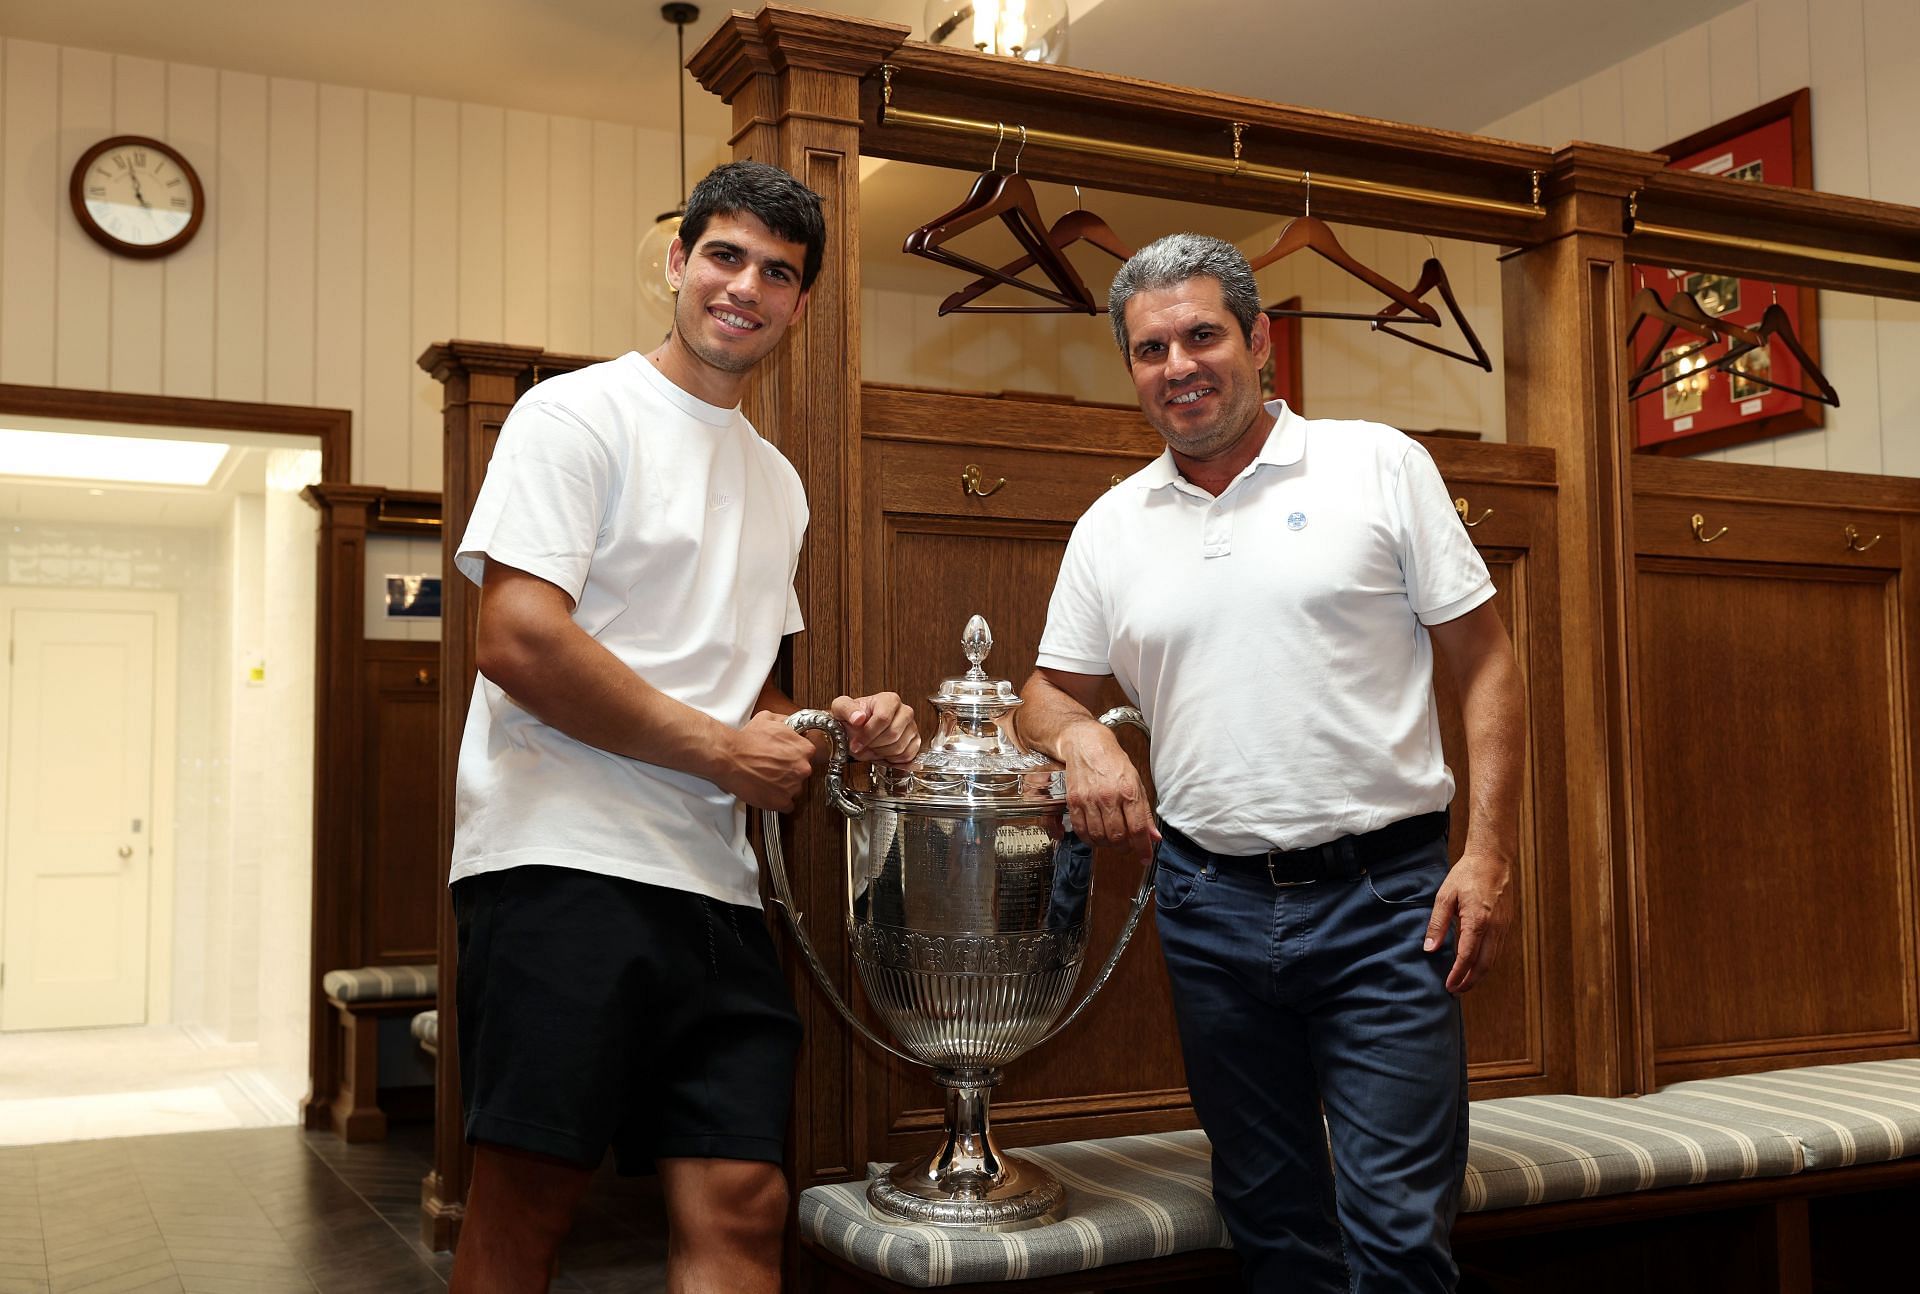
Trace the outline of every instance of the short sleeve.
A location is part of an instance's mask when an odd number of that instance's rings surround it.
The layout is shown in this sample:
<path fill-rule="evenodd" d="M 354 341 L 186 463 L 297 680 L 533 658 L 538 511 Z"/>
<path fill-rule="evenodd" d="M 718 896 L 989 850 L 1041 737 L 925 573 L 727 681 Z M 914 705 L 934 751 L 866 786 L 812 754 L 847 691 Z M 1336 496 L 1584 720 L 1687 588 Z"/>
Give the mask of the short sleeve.
<path fill-rule="evenodd" d="M 559 587 L 578 603 L 598 541 L 608 494 L 616 473 L 613 455 L 601 438 L 568 409 L 546 401 L 521 401 L 507 418 L 455 558 L 459 570 L 477 584 L 484 583 L 487 560 L 524 570 Z"/>
<path fill-rule="evenodd" d="M 1402 458 L 1394 495 L 1400 542 L 1400 556 L 1410 605 L 1422 624 L 1435 625 L 1460 617 L 1494 596 L 1495 590 L 1485 565 L 1452 505 L 1444 482 L 1425 447 L 1413 441 Z"/>
<path fill-rule="evenodd" d="M 1078 674 L 1102 676 L 1114 673 L 1111 662 L 1112 630 L 1106 611 L 1095 560 L 1096 541 L 1091 536 L 1087 518 L 1083 517 L 1071 536 L 1051 598 L 1047 620 L 1036 658 L 1037 666 Z"/>

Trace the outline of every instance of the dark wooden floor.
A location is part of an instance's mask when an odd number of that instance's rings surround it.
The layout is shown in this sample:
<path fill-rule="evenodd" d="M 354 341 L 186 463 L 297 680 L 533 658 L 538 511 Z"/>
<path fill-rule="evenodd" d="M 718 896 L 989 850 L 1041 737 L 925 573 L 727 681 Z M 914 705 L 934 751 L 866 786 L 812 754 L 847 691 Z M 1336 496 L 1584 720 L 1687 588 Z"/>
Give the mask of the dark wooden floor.
<path fill-rule="evenodd" d="M 327 1134 L 272 1128 L 0 1148 L 0 1294 L 117 1294 L 176 1290 L 188 1294 L 431 1294 L 445 1289 L 451 1255 L 429 1253 L 419 1241 L 419 1186 L 430 1160 L 430 1130 L 401 1125 L 386 1142 L 349 1147 Z M 554 1291 L 664 1291 L 665 1229 L 654 1181 L 598 1177 L 564 1252 Z"/>

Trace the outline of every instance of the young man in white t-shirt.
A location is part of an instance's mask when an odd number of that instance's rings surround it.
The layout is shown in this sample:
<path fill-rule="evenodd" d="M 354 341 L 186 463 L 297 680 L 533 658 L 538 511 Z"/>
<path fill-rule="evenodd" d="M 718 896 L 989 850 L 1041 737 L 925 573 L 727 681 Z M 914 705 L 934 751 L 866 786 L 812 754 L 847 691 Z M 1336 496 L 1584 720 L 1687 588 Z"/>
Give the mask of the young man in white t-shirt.
<path fill-rule="evenodd" d="M 1424 447 L 1379 423 L 1310 420 L 1259 394 L 1270 329 L 1246 258 L 1220 240 L 1178 233 L 1142 249 L 1119 273 L 1109 297 L 1113 325 L 1144 413 L 1166 441 L 1166 454 L 1095 502 L 1076 527 L 1061 567 L 1021 721 L 1028 740 L 1066 763 L 1070 814 L 1082 838 L 1157 854 L 1156 911 L 1193 1103 L 1213 1146 L 1213 1189 L 1251 1289 L 1288 1294 L 1426 1294 L 1455 1287 L 1450 1241 L 1467 1151 L 1465 1062 L 1458 997 L 1492 966 L 1512 909 L 1506 893 L 1515 846 L 1525 696 L 1487 574 Z M 1458 684 L 1473 775 L 1472 811 L 1462 856 L 1449 868 L 1447 838 L 1453 779 L 1443 761 L 1431 679 L 1436 647 Z M 1088 710 L 1110 674 L 1148 718 L 1159 827 L 1128 757 Z"/>
<path fill-rule="evenodd" d="M 455 1294 L 542 1291 L 591 1173 L 611 1146 L 622 1172 L 658 1170 L 669 1216 L 669 1287 L 737 1293 L 777 1289 L 787 1194 L 781 1164 L 800 1026 L 760 911 L 756 861 L 744 835 L 746 808 L 792 809 L 815 765 L 819 748 L 780 719 L 797 708 L 773 678 L 781 638 L 803 628 L 793 585 L 808 510 L 797 473 L 741 416 L 744 380 L 802 314 L 825 249 L 820 199 L 777 167 L 736 161 L 696 185 L 668 262 L 676 299 L 673 329 L 662 346 L 543 381 L 518 402 L 506 422 L 455 561 L 483 587 L 477 641 L 479 671 L 458 766 L 452 887 L 459 931 L 459 1058 L 474 1168 L 451 1284 Z M 886 693 L 832 701 L 856 758 L 907 762 L 920 742 L 908 707 Z"/>

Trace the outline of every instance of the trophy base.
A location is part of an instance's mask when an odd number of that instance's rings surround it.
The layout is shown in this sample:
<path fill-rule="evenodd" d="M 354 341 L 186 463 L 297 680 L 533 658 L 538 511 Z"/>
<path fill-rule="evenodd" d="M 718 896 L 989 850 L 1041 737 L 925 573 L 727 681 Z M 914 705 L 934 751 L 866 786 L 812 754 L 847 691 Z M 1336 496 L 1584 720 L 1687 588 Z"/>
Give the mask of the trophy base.
<path fill-rule="evenodd" d="M 939 1165 L 944 1151 L 937 1151 L 922 1160 L 898 1164 L 886 1174 L 871 1181 L 867 1192 L 870 1210 L 877 1221 L 985 1231 L 1008 1232 L 1046 1225 L 1060 1219 L 1065 1201 L 1065 1189 L 1053 1175 L 1036 1164 L 1011 1155 L 997 1155 L 997 1174 Z"/>

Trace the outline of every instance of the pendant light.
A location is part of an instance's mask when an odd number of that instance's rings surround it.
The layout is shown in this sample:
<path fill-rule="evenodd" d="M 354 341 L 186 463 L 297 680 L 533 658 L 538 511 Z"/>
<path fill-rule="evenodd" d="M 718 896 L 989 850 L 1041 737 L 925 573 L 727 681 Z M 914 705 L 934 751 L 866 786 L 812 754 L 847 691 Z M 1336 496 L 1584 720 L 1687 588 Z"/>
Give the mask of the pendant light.
<path fill-rule="evenodd" d="M 1028 61 L 1058 64 L 1065 60 L 1069 11 L 1066 0 L 927 0 L 924 17 L 928 43 L 944 47 L 966 49 Z"/>
<path fill-rule="evenodd" d="M 661 16 L 676 28 L 677 59 L 674 66 L 679 88 L 679 157 L 680 201 L 675 208 L 660 215 L 639 242 L 636 252 L 636 272 L 639 288 L 644 296 L 662 304 L 671 305 L 675 294 L 667 279 L 668 254 L 684 215 L 687 192 L 686 181 L 685 75 L 684 26 L 699 19 L 700 9 L 692 3 L 668 3 L 661 6 Z"/>

